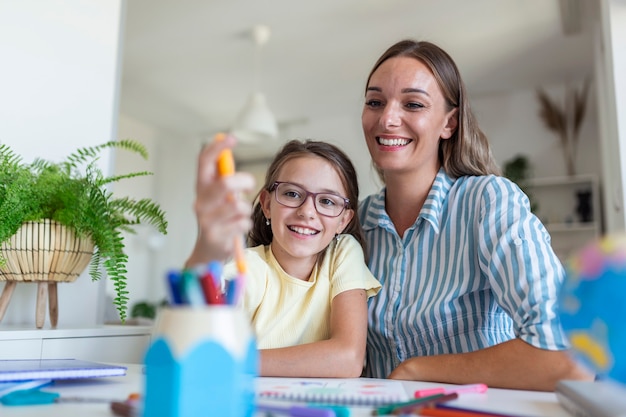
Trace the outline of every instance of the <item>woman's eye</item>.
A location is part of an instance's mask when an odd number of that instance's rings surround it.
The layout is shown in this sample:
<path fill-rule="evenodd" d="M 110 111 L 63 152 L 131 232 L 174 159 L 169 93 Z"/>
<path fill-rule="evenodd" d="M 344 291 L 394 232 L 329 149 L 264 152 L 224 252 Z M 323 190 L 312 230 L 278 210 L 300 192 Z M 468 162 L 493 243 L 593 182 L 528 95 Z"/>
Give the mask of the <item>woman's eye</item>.
<path fill-rule="evenodd" d="M 380 100 L 376 100 L 372 99 L 371 100 L 367 100 L 365 104 L 369 107 L 378 107 L 382 106 L 382 102 Z"/>
<path fill-rule="evenodd" d="M 407 107 L 411 109 L 419 109 L 425 107 L 422 103 L 414 102 L 409 102 L 411 103 L 407 103 L 406 106 Z"/>

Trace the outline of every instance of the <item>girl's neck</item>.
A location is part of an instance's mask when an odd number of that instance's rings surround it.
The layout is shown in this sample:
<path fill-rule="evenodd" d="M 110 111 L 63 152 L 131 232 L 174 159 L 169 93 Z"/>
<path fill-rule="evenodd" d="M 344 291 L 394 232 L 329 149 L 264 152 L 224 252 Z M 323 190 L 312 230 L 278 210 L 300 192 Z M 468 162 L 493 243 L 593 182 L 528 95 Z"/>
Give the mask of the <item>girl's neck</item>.
<path fill-rule="evenodd" d="M 401 175 L 385 174 L 386 195 L 385 204 L 385 208 L 393 223 L 399 236 L 403 236 L 405 231 L 414 224 L 424 204 L 438 171 L 438 167 L 433 170 L 425 170 L 409 175 Z"/>
<path fill-rule="evenodd" d="M 293 277 L 305 281 L 309 280 L 318 258 L 318 256 L 307 258 L 293 258 L 289 255 L 285 253 L 276 253 L 274 246 L 270 244 L 270 249 L 274 257 L 284 272 Z"/>

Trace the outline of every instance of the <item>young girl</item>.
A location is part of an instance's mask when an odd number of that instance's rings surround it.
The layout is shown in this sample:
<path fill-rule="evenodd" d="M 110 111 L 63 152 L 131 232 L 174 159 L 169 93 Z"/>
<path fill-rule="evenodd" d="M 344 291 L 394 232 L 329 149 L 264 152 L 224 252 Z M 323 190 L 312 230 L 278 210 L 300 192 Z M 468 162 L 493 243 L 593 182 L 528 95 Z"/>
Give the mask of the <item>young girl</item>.
<path fill-rule="evenodd" d="M 258 195 L 252 217 L 253 225 L 249 235 L 250 247 L 245 254 L 248 270 L 243 306 L 250 316 L 260 351 L 260 376 L 334 377 L 360 377 L 364 361 L 367 326 L 367 299 L 378 292 L 380 285 L 367 268 L 364 257 L 364 241 L 361 227 L 355 215 L 358 202 L 358 185 L 355 169 L 347 156 L 335 146 L 324 142 L 292 140 L 278 152 L 268 170 L 265 183 Z M 212 246 L 203 239 L 201 234 L 187 266 L 210 260 L 200 255 L 199 248 Z M 235 276 L 235 265 L 231 262 L 225 266 L 224 276 Z M 202 202 L 196 201 L 196 214 L 201 213 Z"/>

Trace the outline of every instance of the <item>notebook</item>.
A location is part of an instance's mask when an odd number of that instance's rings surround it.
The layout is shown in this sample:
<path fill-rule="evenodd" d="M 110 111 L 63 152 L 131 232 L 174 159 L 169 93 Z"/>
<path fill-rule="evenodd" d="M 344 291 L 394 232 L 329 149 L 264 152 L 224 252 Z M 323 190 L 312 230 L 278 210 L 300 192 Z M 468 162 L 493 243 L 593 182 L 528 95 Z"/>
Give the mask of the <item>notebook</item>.
<path fill-rule="evenodd" d="M 68 379 L 91 378 L 117 376 L 122 376 L 126 375 L 127 368 L 123 366 L 98 363 L 73 359 L 44 359 L 40 360 L 0 360 L 0 382 L 22 381 L 42 379 Z"/>
<path fill-rule="evenodd" d="M 605 381 L 577 381 L 563 380 L 558 382 L 555 391 L 560 404 L 571 414 L 578 417 L 626 417 L 626 386 L 611 382 Z"/>
<path fill-rule="evenodd" d="M 328 403 L 342 405 L 352 405 L 375 406 L 406 401 L 410 399 L 402 383 L 396 380 L 386 380 L 363 378 L 340 379 L 322 378 L 308 378 L 304 379 L 294 378 L 279 378 L 261 377 L 256 379 L 256 396 L 260 399 L 286 400 L 295 402 Z"/>

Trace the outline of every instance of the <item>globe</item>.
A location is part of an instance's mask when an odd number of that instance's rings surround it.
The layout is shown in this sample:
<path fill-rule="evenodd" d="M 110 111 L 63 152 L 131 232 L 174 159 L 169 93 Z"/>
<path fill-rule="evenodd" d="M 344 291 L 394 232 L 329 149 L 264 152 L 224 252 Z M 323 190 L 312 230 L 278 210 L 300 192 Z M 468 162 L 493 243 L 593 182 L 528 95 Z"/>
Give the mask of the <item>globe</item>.
<path fill-rule="evenodd" d="M 565 264 L 566 276 L 559 298 L 559 312 L 563 327 L 570 340 L 576 358 L 600 376 L 626 384 L 626 235 L 608 235 L 591 242 L 570 257 Z"/>

